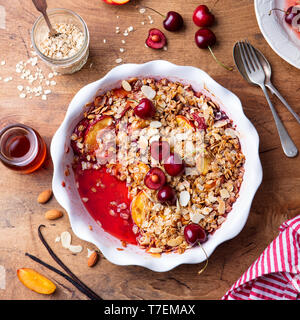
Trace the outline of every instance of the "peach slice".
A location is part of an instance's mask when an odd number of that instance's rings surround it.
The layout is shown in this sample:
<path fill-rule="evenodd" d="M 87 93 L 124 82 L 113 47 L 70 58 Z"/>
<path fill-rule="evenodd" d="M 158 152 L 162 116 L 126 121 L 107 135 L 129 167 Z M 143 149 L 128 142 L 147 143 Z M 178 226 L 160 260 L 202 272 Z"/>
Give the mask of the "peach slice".
<path fill-rule="evenodd" d="M 138 164 L 139 172 L 145 174 L 150 170 L 148 169 L 150 169 L 148 165 L 142 162 L 139 162 Z"/>
<path fill-rule="evenodd" d="M 181 115 L 177 115 L 176 117 L 176 121 L 179 126 L 189 130 L 195 130 L 195 127 L 193 123 L 185 117 Z"/>
<path fill-rule="evenodd" d="M 131 206 L 131 210 L 132 218 L 135 223 L 140 228 L 145 218 L 145 207 L 147 207 L 149 199 L 148 198 L 143 190 L 141 190 L 133 200 Z"/>
<path fill-rule="evenodd" d="M 139 120 L 135 120 L 132 124 L 129 129 L 130 134 L 131 133 L 136 130 L 145 128 L 145 127 L 149 126 L 150 122 L 148 120 L 138 119 Z"/>
<path fill-rule="evenodd" d="M 34 291 L 41 294 L 52 294 L 56 289 L 56 287 L 54 283 L 36 271 L 32 269 L 28 268 L 22 268 L 17 270 L 17 275 L 19 279 L 25 286 L 33 291 Z"/>
<path fill-rule="evenodd" d="M 198 170 L 200 174 L 205 175 L 208 173 L 209 167 L 211 162 L 211 158 L 206 154 L 202 155 L 199 155 L 197 159 L 196 160 L 196 164 L 197 170 Z"/>
<path fill-rule="evenodd" d="M 92 152 L 93 151 L 97 149 L 98 146 L 97 139 L 98 132 L 110 126 L 113 122 L 113 118 L 109 116 L 105 116 L 99 120 L 94 121 L 96 122 L 91 123 L 87 129 L 85 134 L 85 138 L 84 142 L 87 147 L 88 151 Z"/>
<path fill-rule="evenodd" d="M 113 91 L 113 95 L 115 95 L 119 98 L 122 99 L 128 96 L 128 92 L 122 88 L 117 88 L 119 89 L 114 89 Z"/>

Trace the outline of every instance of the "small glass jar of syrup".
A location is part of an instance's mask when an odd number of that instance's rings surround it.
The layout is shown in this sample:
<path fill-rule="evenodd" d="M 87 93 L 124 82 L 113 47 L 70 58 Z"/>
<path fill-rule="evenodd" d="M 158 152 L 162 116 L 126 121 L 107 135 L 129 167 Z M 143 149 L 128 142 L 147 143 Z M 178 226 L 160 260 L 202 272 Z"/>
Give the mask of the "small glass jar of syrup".
<path fill-rule="evenodd" d="M 22 173 L 30 173 L 38 169 L 43 163 L 46 157 L 47 152 L 47 148 L 45 143 L 39 134 L 33 129 L 25 125 L 21 124 L 15 124 L 4 127 L 0 132 L 0 159 L 4 165 L 11 169 L 18 171 Z"/>

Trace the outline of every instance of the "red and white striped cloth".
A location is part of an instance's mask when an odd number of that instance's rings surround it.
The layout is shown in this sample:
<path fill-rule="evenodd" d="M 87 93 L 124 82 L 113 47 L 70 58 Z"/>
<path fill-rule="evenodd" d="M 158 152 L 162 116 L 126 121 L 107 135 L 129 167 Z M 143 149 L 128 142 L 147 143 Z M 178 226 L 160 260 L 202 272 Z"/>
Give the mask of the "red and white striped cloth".
<path fill-rule="evenodd" d="M 227 292 L 222 298 L 222 300 L 300 300 L 300 215 L 285 222 L 280 227 L 280 232 L 278 236 L 264 251 L 261 255 L 249 268 L 241 277 Z"/>

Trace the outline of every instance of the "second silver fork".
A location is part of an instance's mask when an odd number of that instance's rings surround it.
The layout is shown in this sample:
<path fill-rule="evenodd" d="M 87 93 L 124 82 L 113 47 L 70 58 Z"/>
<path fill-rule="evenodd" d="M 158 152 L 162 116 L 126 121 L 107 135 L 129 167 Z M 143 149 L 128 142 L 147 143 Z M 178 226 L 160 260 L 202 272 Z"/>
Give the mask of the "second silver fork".
<path fill-rule="evenodd" d="M 272 112 L 278 132 L 283 150 L 287 157 L 294 157 L 298 154 L 298 150 L 296 146 L 290 137 L 288 133 L 278 115 L 269 97 L 267 90 L 265 86 L 265 73 L 259 60 L 253 47 L 247 42 L 238 42 L 238 47 L 240 54 L 241 59 L 248 77 L 253 84 L 260 86 L 263 91 Z"/>

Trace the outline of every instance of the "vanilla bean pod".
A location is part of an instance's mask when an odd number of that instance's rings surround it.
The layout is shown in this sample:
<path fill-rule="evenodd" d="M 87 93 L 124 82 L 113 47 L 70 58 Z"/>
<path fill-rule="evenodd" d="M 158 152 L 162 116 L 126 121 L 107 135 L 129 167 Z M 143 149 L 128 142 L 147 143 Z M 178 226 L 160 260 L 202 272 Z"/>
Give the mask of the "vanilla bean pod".
<path fill-rule="evenodd" d="M 26 257 L 27 256 L 36 262 L 44 266 L 45 267 L 61 276 L 75 286 L 75 287 L 89 298 L 92 300 L 101 300 L 101 297 L 97 298 L 93 295 L 92 295 L 82 286 L 77 282 L 67 275 L 54 267 L 48 264 L 36 257 L 28 253 L 25 253 Z"/>
<path fill-rule="evenodd" d="M 41 227 L 45 227 L 45 225 L 40 225 L 38 228 L 38 234 L 41 241 L 44 245 L 51 256 L 66 272 L 75 282 L 79 284 L 92 296 L 94 296 L 94 298 L 98 300 L 102 300 L 103 299 L 99 296 L 92 290 L 88 287 L 64 264 L 53 251 L 43 236 L 41 231 Z"/>

